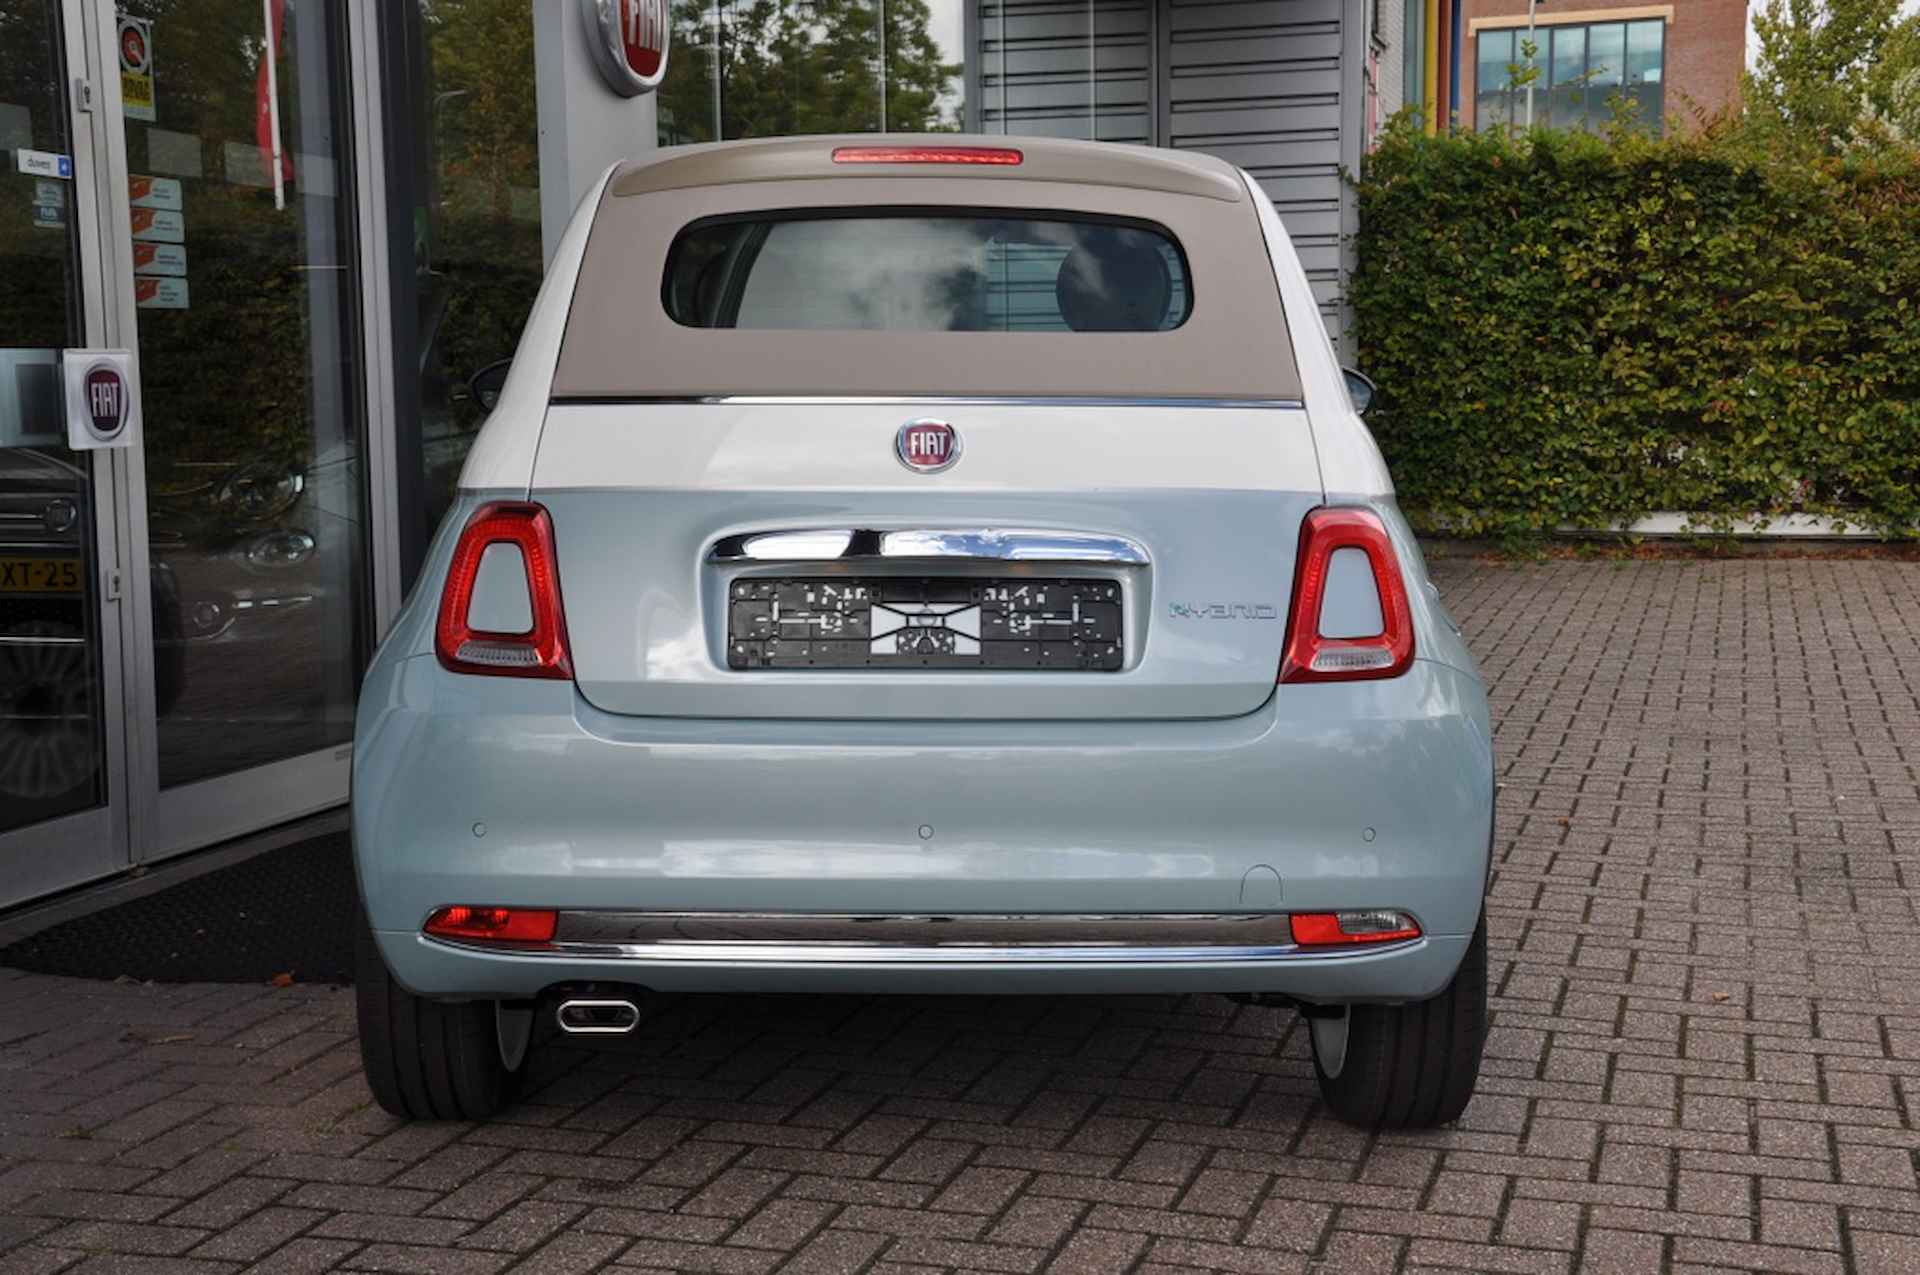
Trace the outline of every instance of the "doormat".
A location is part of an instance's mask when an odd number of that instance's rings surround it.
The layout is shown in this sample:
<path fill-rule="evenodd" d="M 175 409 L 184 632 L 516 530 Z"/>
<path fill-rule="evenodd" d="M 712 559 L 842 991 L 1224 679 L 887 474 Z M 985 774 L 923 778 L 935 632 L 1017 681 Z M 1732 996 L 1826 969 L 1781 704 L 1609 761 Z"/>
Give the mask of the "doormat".
<path fill-rule="evenodd" d="M 283 982 L 347 984 L 352 981 L 356 893 L 349 837 L 342 831 L 276 849 L 163 889 L 59 924 L 0 949 L 0 966 L 71 977 L 164 982 Z"/>

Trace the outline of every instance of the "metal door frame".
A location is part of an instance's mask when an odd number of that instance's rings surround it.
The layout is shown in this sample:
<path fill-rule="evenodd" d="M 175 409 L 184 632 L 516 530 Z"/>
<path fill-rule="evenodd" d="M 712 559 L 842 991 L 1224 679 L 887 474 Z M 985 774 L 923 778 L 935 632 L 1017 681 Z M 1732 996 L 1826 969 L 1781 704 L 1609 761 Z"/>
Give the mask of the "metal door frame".
<path fill-rule="evenodd" d="M 117 492 L 126 527 L 130 624 L 125 639 L 135 657 L 127 662 L 127 748 L 131 860 L 142 863 L 186 852 L 343 804 L 348 795 L 351 745 L 340 745 L 165 790 L 160 789 L 144 453 L 138 447 L 127 452 Z M 384 184 L 377 156 L 380 85 L 370 0 L 346 0 L 346 54 L 351 75 L 335 90 L 348 94 L 352 145 L 341 161 L 353 185 L 357 234 L 359 355 L 363 361 L 360 404 L 366 427 L 362 460 L 370 588 L 375 632 L 383 633 L 398 605 L 392 511 L 391 357 L 381 335 L 389 322 L 384 303 Z M 114 0 L 68 0 L 91 10 L 95 57 L 115 73 L 101 77 L 96 96 L 106 138 L 106 168 L 118 177 L 103 194 L 108 241 L 114 247 L 109 269 L 116 280 L 114 322 L 119 344 L 138 350 L 134 299 L 127 159 L 117 58 Z"/>
<path fill-rule="evenodd" d="M 125 694 L 129 633 L 127 525 L 119 495 L 124 483 L 123 449 L 88 452 L 96 577 L 91 586 L 97 603 L 100 678 L 99 701 L 107 800 L 90 809 L 0 834 L 0 907 L 117 872 L 130 864 L 132 794 Z M 109 165 L 101 154 L 108 122 L 99 105 L 100 62 L 91 0 L 59 0 L 60 40 L 73 176 L 69 184 L 69 213 L 78 244 L 84 332 L 78 344 L 94 348 L 114 346 L 118 332 L 118 274 L 105 255 L 112 211 L 102 193 Z"/>
<path fill-rule="evenodd" d="M 142 863 L 183 853 L 342 804 L 348 796 L 351 746 L 344 744 L 165 790 L 160 787 L 144 452 L 135 447 L 117 468 L 117 501 L 122 514 L 129 619 L 123 639 L 134 657 L 126 661 L 126 756 L 129 860 Z M 358 242 L 353 249 L 359 271 L 360 405 L 365 423 L 362 464 L 368 576 L 375 632 L 382 634 L 398 606 L 393 500 L 390 353 L 386 341 L 384 180 L 378 160 L 379 68 L 370 0 L 346 0 L 345 51 L 350 75 L 335 91 L 345 93 L 352 144 L 340 159 L 353 188 Z M 139 350 L 133 280 L 128 167 L 117 60 L 115 0 L 66 0 L 89 11 L 90 56 L 113 73 L 98 76 L 95 95 L 106 151 L 102 168 L 114 175 L 101 192 L 108 273 L 113 276 L 111 324 L 116 344 Z"/>

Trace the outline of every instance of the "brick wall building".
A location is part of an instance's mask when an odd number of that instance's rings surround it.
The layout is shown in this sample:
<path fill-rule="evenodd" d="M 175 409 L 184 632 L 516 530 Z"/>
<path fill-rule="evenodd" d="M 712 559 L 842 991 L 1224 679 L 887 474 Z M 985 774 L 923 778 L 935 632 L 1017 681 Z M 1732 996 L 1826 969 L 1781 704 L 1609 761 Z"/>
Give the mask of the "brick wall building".
<path fill-rule="evenodd" d="M 1716 113 L 1736 101 L 1745 60 L 1748 0 L 1678 0 L 1667 4 L 1609 3 L 1605 0 L 1539 0 L 1535 38 L 1542 75 L 1535 83 L 1535 120 L 1564 126 L 1607 119 L 1608 99 L 1617 96 L 1640 103 L 1642 117 L 1687 121 Z M 1509 119 L 1523 123 L 1524 94 L 1501 91 L 1509 80 L 1508 63 L 1525 61 L 1518 48 L 1527 24 L 1528 0 L 1463 0 L 1458 123 L 1465 127 L 1483 127 Z"/>

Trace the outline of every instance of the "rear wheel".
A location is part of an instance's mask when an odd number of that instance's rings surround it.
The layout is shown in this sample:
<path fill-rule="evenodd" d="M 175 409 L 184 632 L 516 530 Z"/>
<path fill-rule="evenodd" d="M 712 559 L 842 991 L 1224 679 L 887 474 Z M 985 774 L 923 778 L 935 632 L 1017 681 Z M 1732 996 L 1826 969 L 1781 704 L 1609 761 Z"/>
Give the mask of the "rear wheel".
<path fill-rule="evenodd" d="M 1422 1002 L 1390 1006 L 1358 1005 L 1308 1020 L 1318 1081 L 1323 1098 L 1342 1120 L 1372 1129 L 1429 1127 L 1458 1119 L 1470 1101 L 1479 1071 L 1487 1024 L 1487 939 L 1483 917 L 1452 981 L 1438 996 Z"/>
<path fill-rule="evenodd" d="M 515 1098 L 524 1069 L 531 1010 L 502 1010 L 494 1001 L 443 1003 L 416 996 L 398 984 L 384 963 L 363 913 L 360 919 L 356 947 L 357 1018 L 364 1071 L 374 1097 L 384 1109 L 402 1118 L 432 1120 L 479 1120 L 497 1113 Z"/>

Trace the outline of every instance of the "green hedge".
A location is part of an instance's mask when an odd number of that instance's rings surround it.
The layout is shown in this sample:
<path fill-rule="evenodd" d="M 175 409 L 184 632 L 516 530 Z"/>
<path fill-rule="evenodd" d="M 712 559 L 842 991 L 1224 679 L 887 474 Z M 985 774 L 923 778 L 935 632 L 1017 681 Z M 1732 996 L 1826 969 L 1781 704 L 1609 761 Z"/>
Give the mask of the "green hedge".
<path fill-rule="evenodd" d="M 1913 152 L 1794 162 L 1767 158 L 1728 139 L 1469 134 L 1427 138 L 1396 122 L 1369 160 L 1359 185 L 1361 225 L 1353 290 L 1362 366 L 1382 388 L 1373 424 L 1409 514 L 1422 529 L 1511 538 L 1575 526 L 1613 526 L 1655 510 L 1702 514 L 1706 531 L 1738 519 L 1810 512 L 1905 537 L 1920 531 L 1920 160 Z"/>

